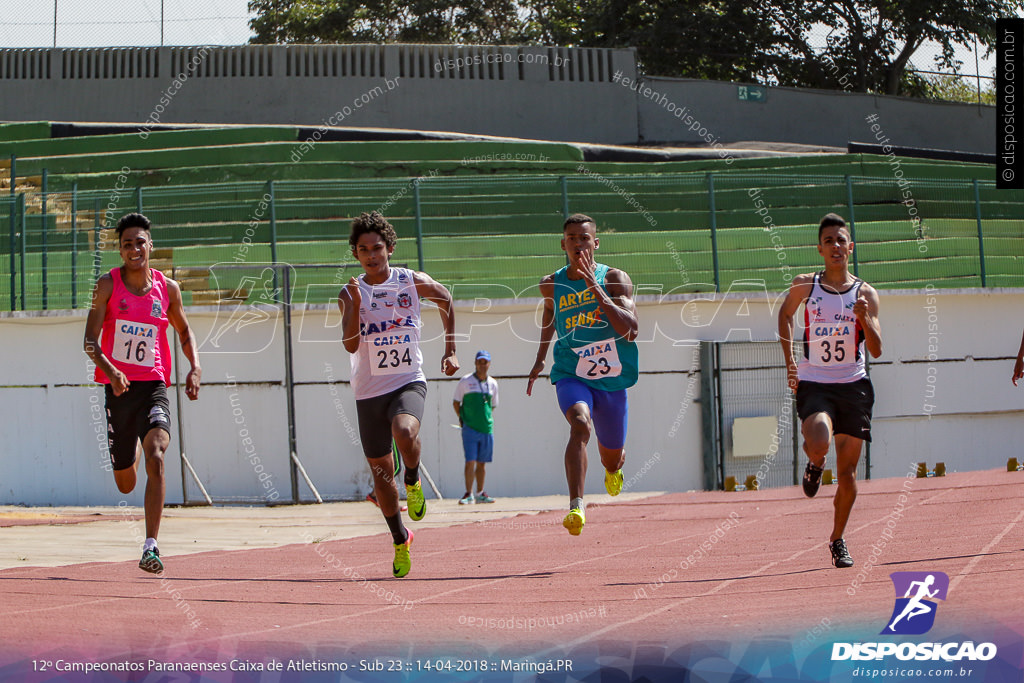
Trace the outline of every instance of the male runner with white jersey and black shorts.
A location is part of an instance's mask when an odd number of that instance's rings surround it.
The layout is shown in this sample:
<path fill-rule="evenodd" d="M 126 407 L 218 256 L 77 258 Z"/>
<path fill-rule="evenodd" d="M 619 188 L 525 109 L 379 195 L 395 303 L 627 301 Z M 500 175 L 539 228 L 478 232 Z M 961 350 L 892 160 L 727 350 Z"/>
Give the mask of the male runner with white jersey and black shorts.
<path fill-rule="evenodd" d="M 788 385 L 795 393 L 808 462 L 803 476 L 803 490 L 809 498 L 817 493 L 830 443 L 834 437 L 837 455 L 838 486 L 834 499 L 834 522 L 829 544 L 833 565 L 840 568 L 854 566 L 843 536 L 857 493 L 856 471 L 863 443 L 872 439 L 870 431 L 874 393 L 865 365 L 865 349 L 874 357 L 881 355 L 882 347 L 878 317 L 879 298 L 875 289 L 849 272 L 849 259 L 854 247 L 849 230 L 841 216 L 829 212 L 819 223 L 818 250 L 825 263 L 824 271 L 799 275 L 795 279 L 779 312 L 778 331 L 787 370 Z M 794 317 L 801 304 L 805 306 L 803 342 L 803 355 L 798 366 L 793 353 Z"/>
<path fill-rule="evenodd" d="M 412 567 L 409 549 L 414 535 L 402 525 L 392 448 L 393 439 L 404 462 L 408 509 L 410 519 L 421 520 L 427 511 L 419 476 L 421 442 L 419 433 L 427 387 L 420 348 L 421 298 L 434 302 L 438 307 L 445 335 L 445 351 L 441 361 L 441 371 L 449 377 L 460 368 L 455 354 L 454 315 L 450 291 L 424 273 L 390 266 L 389 261 L 397 242 L 397 233 L 380 213 L 364 213 L 352 223 L 349 240 L 353 254 L 365 271 L 357 278 L 352 278 L 339 295 L 345 348 L 351 355 L 351 382 L 355 396 L 360 438 L 373 475 L 375 495 L 393 538 L 395 549 L 393 577 L 406 576 Z"/>

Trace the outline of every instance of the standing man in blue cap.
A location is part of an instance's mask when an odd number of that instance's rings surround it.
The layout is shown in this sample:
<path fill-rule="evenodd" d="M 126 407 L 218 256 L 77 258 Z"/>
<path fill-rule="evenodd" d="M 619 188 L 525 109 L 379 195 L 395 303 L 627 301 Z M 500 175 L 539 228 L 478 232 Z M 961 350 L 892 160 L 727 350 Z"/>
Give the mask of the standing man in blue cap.
<path fill-rule="evenodd" d="M 466 491 L 459 504 L 493 503 L 494 499 L 488 496 L 484 489 L 486 463 L 491 462 L 493 454 L 493 420 L 492 411 L 498 406 L 498 384 L 494 378 L 488 376 L 492 356 L 485 350 L 479 350 L 476 355 L 474 372 L 464 376 L 456 387 L 453 404 L 461 426 L 465 457 L 465 475 Z M 475 478 L 477 494 L 473 496 L 473 484 Z"/>

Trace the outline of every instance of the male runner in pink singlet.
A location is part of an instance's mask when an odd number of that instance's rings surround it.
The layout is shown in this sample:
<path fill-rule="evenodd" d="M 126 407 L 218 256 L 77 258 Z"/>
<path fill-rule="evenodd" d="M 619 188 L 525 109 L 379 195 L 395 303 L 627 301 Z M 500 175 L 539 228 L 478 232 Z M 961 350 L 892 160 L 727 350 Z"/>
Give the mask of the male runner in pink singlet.
<path fill-rule="evenodd" d="M 165 497 L 164 456 L 170 442 L 170 417 L 166 388 L 170 383 L 171 355 L 166 333 L 168 323 L 178 332 L 184 354 L 192 366 L 186 378 L 186 394 L 192 401 L 198 398 L 201 373 L 196 351 L 196 341 L 183 310 L 181 293 L 177 283 L 148 265 L 152 246 L 150 221 L 140 213 L 130 213 L 120 219 L 116 228 L 123 265 L 100 277 L 95 288 L 84 335 L 84 349 L 96 366 L 95 381 L 105 384 L 109 447 L 115 482 L 122 494 L 134 491 L 138 462 L 136 454 L 140 439 L 145 456 L 147 477 L 144 504 L 147 536 L 139 565 L 145 572 L 158 573 L 163 571 L 157 540 Z"/>

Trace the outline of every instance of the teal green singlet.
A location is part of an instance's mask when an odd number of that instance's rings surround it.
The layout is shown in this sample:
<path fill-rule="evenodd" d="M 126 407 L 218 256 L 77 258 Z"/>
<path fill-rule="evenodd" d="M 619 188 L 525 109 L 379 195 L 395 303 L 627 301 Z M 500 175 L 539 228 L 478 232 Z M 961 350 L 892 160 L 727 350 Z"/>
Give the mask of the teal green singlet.
<path fill-rule="evenodd" d="M 636 343 L 623 339 L 604 318 L 594 294 L 587 291 L 585 279 L 569 280 L 567 265 L 553 275 L 553 299 L 557 339 L 554 348 L 554 363 L 550 376 L 552 383 L 567 377 L 573 377 L 594 388 L 606 391 L 617 391 L 634 385 L 638 377 L 638 352 Z M 595 269 L 595 277 L 600 286 L 608 292 L 605 281 L 609 266 L 598 263 Z"/>

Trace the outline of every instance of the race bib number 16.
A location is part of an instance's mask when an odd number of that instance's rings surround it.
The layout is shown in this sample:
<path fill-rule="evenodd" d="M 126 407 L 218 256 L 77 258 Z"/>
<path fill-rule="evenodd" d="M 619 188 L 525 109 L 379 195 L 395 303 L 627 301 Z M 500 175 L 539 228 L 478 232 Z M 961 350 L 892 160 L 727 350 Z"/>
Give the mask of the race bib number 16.
<path fill-rule="evenodd" d="M 130 321 L 116 320 L 113 348 L 113 358 L 124 363 L 145 367 L 155 367 L 155 346 L 157 342 L 157 326 Z"/>
<path fill-rule="evenodd" d="M 622 368 L 614 340 L 609 339 L 591 344 L 587 346 L 573 349 L 579 358 L 576 370 L 577 376 L 586 379 L 595 380 L 606 378 L 616 377 L 621 374 Z"/>

